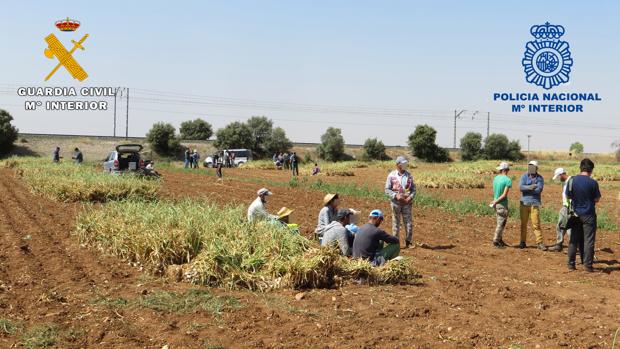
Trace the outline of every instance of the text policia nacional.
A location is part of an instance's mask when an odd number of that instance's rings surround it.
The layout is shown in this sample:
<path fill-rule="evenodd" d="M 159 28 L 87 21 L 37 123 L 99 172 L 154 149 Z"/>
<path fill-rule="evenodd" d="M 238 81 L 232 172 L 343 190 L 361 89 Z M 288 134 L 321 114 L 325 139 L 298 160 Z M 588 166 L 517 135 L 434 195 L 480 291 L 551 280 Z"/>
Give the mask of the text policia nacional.
<path fill-rule="evenodd" d="M 17 89 L 17 94 L 22 97 L 56 97 L 60 98 L 81 97 L 90 97 L 94 100 L 31 100 L 25 101 L 25 110 L 35 110 L 41 107 L 49 111 L 76 111 L 91 110 L 104 111 L 108 109 L 108 101 L 96 100 L 97 98 L 114 97 L 115 92 L 113 87 L 84 87 L 77 89 L 73 87 L 21 87 Z"/>
<path fill-rule="evenodd" d="M 584 112 L 584 103 L 569 103 L 572 102 L 598 102 L 602 100 L 598 93 L 544 93 L 540 94 L 536 93 L 493 93 L 493 101 L 506 101 L 513 102 L 511 112 Z M 538 101 L 550 102 L 548 103 L 538 103 Z"/>

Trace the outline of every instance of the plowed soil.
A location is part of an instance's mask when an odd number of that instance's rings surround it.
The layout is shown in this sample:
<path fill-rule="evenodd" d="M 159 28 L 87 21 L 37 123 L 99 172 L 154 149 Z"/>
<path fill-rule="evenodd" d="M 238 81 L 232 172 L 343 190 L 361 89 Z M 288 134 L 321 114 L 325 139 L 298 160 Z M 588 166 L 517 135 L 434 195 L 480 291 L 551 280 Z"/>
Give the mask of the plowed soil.
<path fill-rule="evenodd" d="M 108 348 L 211 348 L 219 347 L 242 348 L 507 348 L 514 343 L 526 348 L 610 348 L 613 334 L 620 324 L 620 238 L 617 233 L 599 232 L 597 243 L 596 273 L 566 271 L 566 253 L 543 252 L 533 248 L 496 250 L 490 244 L 495 220 L 491 217 L 456 217 L 440 210 L 415 208 L 415 240 L 422 245 L 402 253 L 413 260 L 424 280 L 419 286 L 386 286 L 348 285 L 338 289 L 305 291 L 303 299 L 295 300 L 295 289 L 263 293 L 209 289 L 216 295 L 237 297 L 241 306 L 216 315 L 203 310 L 186 313 L 151 309 L 138 305 L 120 307 L 103 300 L 124 299 L 132 300 L 161 291 L 182 292 L 194 286 L 153 277 L 115 258 L 81 246 L 70 233 L 81 206 L 55 203 L 32 195 L 10 170 L 1 169 L 0 178 L 0 318 L 22 324 L 25 329 L 45 324 L 55 325 L 59 332 L 55 348 L 103 347 Z M 164 172 L 163 197 L 174 199 L 190 196 L 205 198 L 223 204 L 249 204 L 261 184 L 227 178 L 222 184 L 198 170 L 192 173 Z M 301 224 L 306 235 L 313 229 L 323 193 L 316 191 L 277 185 L 269 203 L 270 211 L 285 206 L 295 209 L 292 220 Z M 367 211 L 376 207 L 388 212 L 388 203 L 381 200 L 366 200 L 344 197 L 341 205 Z M 21 334 L 8 334 L 0 328 L 0 348 L 20 346 Z M 513 245 L 518 243 L 518 224 L 510 220 L 504 240 Z M 270 171 L 251 173 L 225 170 L 225 174 L 268 178 Z M 543 226 L 546 243 L 553 244 L 555 232 L 552 226 Z M 531 232 L 527 243 L 534 245 Z"/>

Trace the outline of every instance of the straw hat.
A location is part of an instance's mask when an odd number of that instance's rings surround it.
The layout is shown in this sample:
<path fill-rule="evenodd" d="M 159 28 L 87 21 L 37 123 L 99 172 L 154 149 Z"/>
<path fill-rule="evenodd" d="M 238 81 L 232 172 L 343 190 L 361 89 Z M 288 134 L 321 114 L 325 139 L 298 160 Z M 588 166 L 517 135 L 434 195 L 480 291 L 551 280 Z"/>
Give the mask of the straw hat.
<path fill-rule="evenodd" d="M 326 194 L 323 200 L 323 204 L 326 205 L 330 203 L 333 199 L 338 198 L 338 194 L 336 193 L 330 193 Z"/>
<path fill-rule="evenodd" d="M 293 210 L 286 207 L 282 207 L 277 213 L 277 215 L 280 219 L 289 216 L 293 211 Z"/>

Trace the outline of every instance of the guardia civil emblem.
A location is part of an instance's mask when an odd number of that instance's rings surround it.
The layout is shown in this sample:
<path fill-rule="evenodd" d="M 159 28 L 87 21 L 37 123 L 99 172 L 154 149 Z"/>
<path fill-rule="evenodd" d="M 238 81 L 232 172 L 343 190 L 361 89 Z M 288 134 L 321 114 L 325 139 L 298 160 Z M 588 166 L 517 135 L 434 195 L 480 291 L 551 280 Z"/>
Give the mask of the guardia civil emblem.
<path fill-rule="evenodd" d="M 569 81 L 569 76 L 573 62 L 569 48 L 569 43 L 559 39 L 565 32 L 564 26 L 558 25 L 553 25 L 548 22 L 542 25 L 535 25 L 531 27 L 530 32 L 535 39 L 526 43 L 526 49 L 522 63 L 526 76 L 526 81 L 544 88 L 549 89 Z"/>

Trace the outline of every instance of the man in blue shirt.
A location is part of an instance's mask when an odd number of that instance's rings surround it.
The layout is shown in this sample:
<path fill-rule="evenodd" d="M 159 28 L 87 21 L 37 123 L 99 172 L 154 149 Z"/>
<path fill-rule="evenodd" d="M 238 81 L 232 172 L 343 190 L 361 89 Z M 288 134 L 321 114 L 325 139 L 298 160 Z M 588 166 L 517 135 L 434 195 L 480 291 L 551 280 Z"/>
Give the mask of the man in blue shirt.
<path fill-rule="evenodd" d="M 597 181 L 591 178 L 594 167 L 594 163 L 590 159 L 586 158 L 580 162 L 580 174 L 570 179 L 566 189 L 566 195 L 571 201 L 571 206 L 576 216 L 571 227 L 571 232 L 568 253 L 568 267 L 570 271 L 575 270 L 576 251 L 578 247 L 583 258 L 584 271 L 593 272 L 592 263 L 593 265 L 595 239 L 597 226 L 597 219 L 595 206 L 599 202 L 601 195 Z"/>
<path fill-rule="evenodd" d="M 543 244 L 543 239 L 540 227 L 540 216 L 541 196 L 544 186 L 544 178 L 538 172 L 538 162 L 533 160 L 528 163 L 528 171 L 520 178 L 520 189 L 522 196 L 520 201 L 521 239 L 519 248 L 526 248 L 526 242 L 528 221 L 531 216 L 532 228 L 536 238 L 536 242 L 540 250 L 546 251 L 547 247 Z"/>

